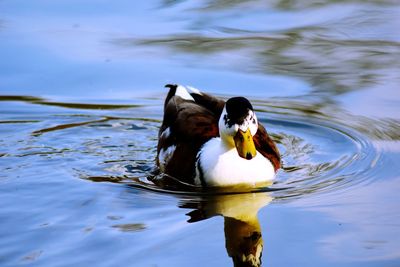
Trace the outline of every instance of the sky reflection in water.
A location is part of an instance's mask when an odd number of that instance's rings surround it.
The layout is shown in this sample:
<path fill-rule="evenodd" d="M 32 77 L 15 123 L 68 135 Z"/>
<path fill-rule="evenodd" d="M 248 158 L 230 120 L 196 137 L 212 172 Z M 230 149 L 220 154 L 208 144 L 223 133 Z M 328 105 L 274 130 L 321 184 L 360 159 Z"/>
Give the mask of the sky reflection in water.
<path fill-rule="evenodd" d="M 396 266 L 400 263 L 399 246 L 400 219 L 399 192 L 400 126 L 399 119 L 400 46 L 399 42 L 400 6 L 397 1 L 156 1 L 129 2 L 87 1 L 7 1 L 0 1 L 0 201 L 3 205 L 0 214 L 0 266 L 63 266 L 80 265 L 113 266 L 147 266 L 154 264 L 161 266 L 230 266 L 237 247 L 238 233 L 261 233 L 252 235 L 255 247 L 263 246 L 262 263 L 267 266 Z M 144 189 L 154 159 L 157 129 L 162 117 L 161 104 L 165 92 L 163 85 L 170 82 L 188 84 L 221 96 L 246 95 L 252 100 L 262 122 L 272 134 L 283 154 L 284 168 L 278 175 L 275 188 L 284 190 L 256 195 L 223 196 L 173 195 Z M 241 222 L 237 221 L 238 203 L 245 203 L 250 198 L 269 199 Z"/>

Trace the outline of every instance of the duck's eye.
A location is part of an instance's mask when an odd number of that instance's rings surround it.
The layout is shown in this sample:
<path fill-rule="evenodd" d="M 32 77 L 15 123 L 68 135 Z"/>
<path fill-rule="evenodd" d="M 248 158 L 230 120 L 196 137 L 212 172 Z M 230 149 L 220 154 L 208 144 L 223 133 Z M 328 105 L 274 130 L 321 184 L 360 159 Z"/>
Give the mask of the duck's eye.
<path fill-rule="evenodd" d="M 226 125 L 228 124 L 228 120 L 229 120 L 226 114 L 225 114 L 223 118 Z"/>
<path fill-rule="evenodd" d="M 229 119 L 227 114 L 225 114 L 223 118 L 226 126 L 228 127 L 226 128 L 231 128 L 234 124 L 235 123 L 231 123 L 233 122 Z"/>

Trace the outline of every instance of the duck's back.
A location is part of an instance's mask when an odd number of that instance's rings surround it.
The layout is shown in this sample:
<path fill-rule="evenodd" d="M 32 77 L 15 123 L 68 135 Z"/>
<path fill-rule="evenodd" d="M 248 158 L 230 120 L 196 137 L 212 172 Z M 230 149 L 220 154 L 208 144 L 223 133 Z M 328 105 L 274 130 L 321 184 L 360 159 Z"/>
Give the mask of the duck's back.
<path fill-rule="evenodd" d="M 197 154 L 203 144 L 212 138 L 219 136 L 218 127 L 218 121 L 223 105 L 224 102 L 211 97 L 207 95 L 193 93 L 192 95 L 184 95 L 177 93 L 177 86 L 171 86 L 164 105 L 164 117 L 159 133 L 159 140 L 157 150 L 157 162 L 162 172 L 172 176 L 184 182 L 193 183 L 195 172 L 195 164 Z"/>

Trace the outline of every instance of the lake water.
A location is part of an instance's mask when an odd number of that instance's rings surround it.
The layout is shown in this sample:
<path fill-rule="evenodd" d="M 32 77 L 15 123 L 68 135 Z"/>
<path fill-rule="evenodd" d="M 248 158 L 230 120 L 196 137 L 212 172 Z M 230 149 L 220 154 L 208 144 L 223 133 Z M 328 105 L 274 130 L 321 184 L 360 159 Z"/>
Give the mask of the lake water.
<path fill-rule="evenodd" d="M 2 0 L 0 7 L 0 266 L 233 266 L 245 258 L 255 265 L 276 266 L 400 266 L 400 46 L 400 1 L 379 1 L 278 0 L 272 1 L 187 1 L 183 0 L 145 1 L 94 1 Z M 252 102 L 260 119 L 281 150 L 283 166 L 273 185 L 256 193 L 238 194 L 208 194 L 154 185 L 149 179 L 154 166 L 158 130 L 162 117 L 162 105 L 167 83 L 179 83 L 193 86 L 224 98 L 237 95 L 247 96 Z"/>

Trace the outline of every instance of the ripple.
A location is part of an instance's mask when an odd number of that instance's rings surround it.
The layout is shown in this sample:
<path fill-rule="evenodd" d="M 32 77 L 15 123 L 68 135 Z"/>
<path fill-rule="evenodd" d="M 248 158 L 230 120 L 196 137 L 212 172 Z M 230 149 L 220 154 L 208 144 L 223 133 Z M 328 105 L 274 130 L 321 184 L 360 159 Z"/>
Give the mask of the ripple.
<path fill-rule="evenodd" d="M 277 144 L 282 156 L 282 169 L 278 172 L 274 183 L 268 187 L 255 189 L 255 192 L 273 191 L 273 197 L 277 200 L 288 200 L 314 194 L 322 194 L 344 190 L 350 190 L 359 185 L 376 179 L 384 170 L 381 163 L 381 151 L 377 151 L 373 142 L 384 140 L 398 140 L 399 122 L 384 120 L 378 121 L 368 118 L 355 116 L 338 109 L 333 110 L 307 102 L 282 99 L 271 102 L 260 100 L 253 101 L 259 119 Z M 55 164 L 63 164 L 68 167 L 75 177 L 95 182 L 119 183 L 142 189 L 182 195 L 239 193 L 231 188 L 222 190 L 204 190 L 195 186 L 181 183 L 179 179 L 156 173 L 155 160 L 158 128 L 160 124 L 161 112 L 146 117 L 146 106 L 143 112 L 139 109 L 123 109 L 117 114 L 113 110 L 106 111 L 100 116 L 96 115 L 67 113 L 42 117 L 38 130 L 37 121 L 25 118 L 27 122 L 22 124 L 29 126 L 29 120 L 35 130 L 30 132 L 30 138 L 22 143 L 17 140 L 5 144 L 6 150 L 1 155 L 2 159 L 11 160 L 23 157 L 25 163 L 29 165 L 40 156 L 46 156 L 40 164 L 48 164 L 49 160 Z M 25 101 L 38 103 L 38 99 L 12 97 L 7 99 L 11 101 Z M 161 98 L 154 105 L 161 105 Z"/>
<path fill-rule="evenodd" d="M 122 224 L 112 225 L 112 228 L 115 228 L 123 232 L 136 232 L 145 230 L 147 228 L 144 224 L 140 223 L 131 223 L 129 224 Z"/>
<path fill-rule="evenodd" d="M 141 105 L 125 104 L 104 104 L 94 103 L 96 104 L 88 103 L 81 103 L 59 102 L 51 101 L 41 98 L 30 96 L 7 95 L 0 95 L 0 101 L 14 101 L 27 102 L 32 104 L 43 105 L 54 106 L 66 108 L 77 109 L 111 110 L 117 109 L 134 108 L 141 107 Z"/>
<path fill-rule="evenodd" d="M 329 122 L 323 122 L 315 119 L 304 121 L 304 118 L 286 118 L 270 120 L 260 120 L 273 131 L 272 137 L 277 142 L 282 154 L 283 168 L 278 172 L 275 183 L 267 188 L 260 188 L 253 191 L 273 191 L 273 197 L 277 200 L 284 200 L 302 197 L 311 194 L 319 194 L 341 190 L 350 190 L 360 184 L 376 178 L 380 170 L 376 163 L 380 160 L 380 155 L 368 138 L 355 130 Z M 171 193 L 177 190 L 181 193 L 189 193 L 197 190 L 197 194 L 205 193 L 198 189 L 180 185 L 170 177 L 167 183 L 156 183 Z M 146 179 L 140 181 L 141 186 L 146 187 Z M 224 193 L 230 193 L 228 188 Z M 153 185 L 150 189 L 154 190 Z"/>
<path fill-rule="evenodd" d="M 286 189 L 278 192 L 275 196 L 276 199 L 282 199 L 302 196 L 310 193 L 323 192 L 342 189 L 347 189 L 374 177 L 371 173 L 376 172 L 375 167 L 380 155 L 375 149 L 371 141 L 365 136 L 354 129 L 328 121 L 322 121 L 315 119 L 304 121 L 304 118 L 274 120 L 268 123 L 273 127 L 285 132 L 278 133 L 276 140 L 283 153 L 283 168 L 279 173 L 273 187 Z"/>
<path fill-rule="evenodd" d="M 266 126 L 281 152 L 283 167 L 278 173 L 274 184 L 265 188 L 257 188 L 254 192 L 273 191 L 273 195 L 276 200 L 285 200 L 302 197 L 311 194 L 332 192 L 340 190 L 347 190 L 372 179 L 381 171 L 377 163 L 380 159 L 380 154 L 376 150 L 369 136 L 360 132 L 358 127 L 351 127 L 345 119 L 340 122 L 321 111 L 310 109 L 301 108 L 297 105 L 291 106 L 280 103 L 279 108 L 274 110 L 274 106 L 270 106 L 266 103 L 261 104 L 268 107 L 269 112 L 260 108 L 257 110 L 260 122 Z M 154 173 L 154 163 L 157 125 L 154 124 L 150 126 L 151 131 L 141 131 L 144 142 L 129 144 L 130 153 L 136 155 L 133 157 L 126 157 L 102 162 L 109 167 L 102 170 L 113 170 L 116 175 L 96 175 L 80 174 L 86 179 L 97 182 L 112 182 L 128 184 L 134 187 L 166 193 L 189 195 L 203 194 L 238 193 L 232 189 L 216 190 L 204 190 L 195 186 L 181 183 L 178 179 L 164 175 Z M 335 115 L 346 119 L 346 114 L 340 114 L 336 111 Z M 353 125 L 360 125 L 355 122 L 355 117 L 351 117 Z M 358 119 L 365 124 L 365 118 Z M 103 150 L 112 148 L 103 146 Z M 374 127 L 380 126 L 374 122 Z M 284 113 L 280 112 L 284 108 Z"/>

